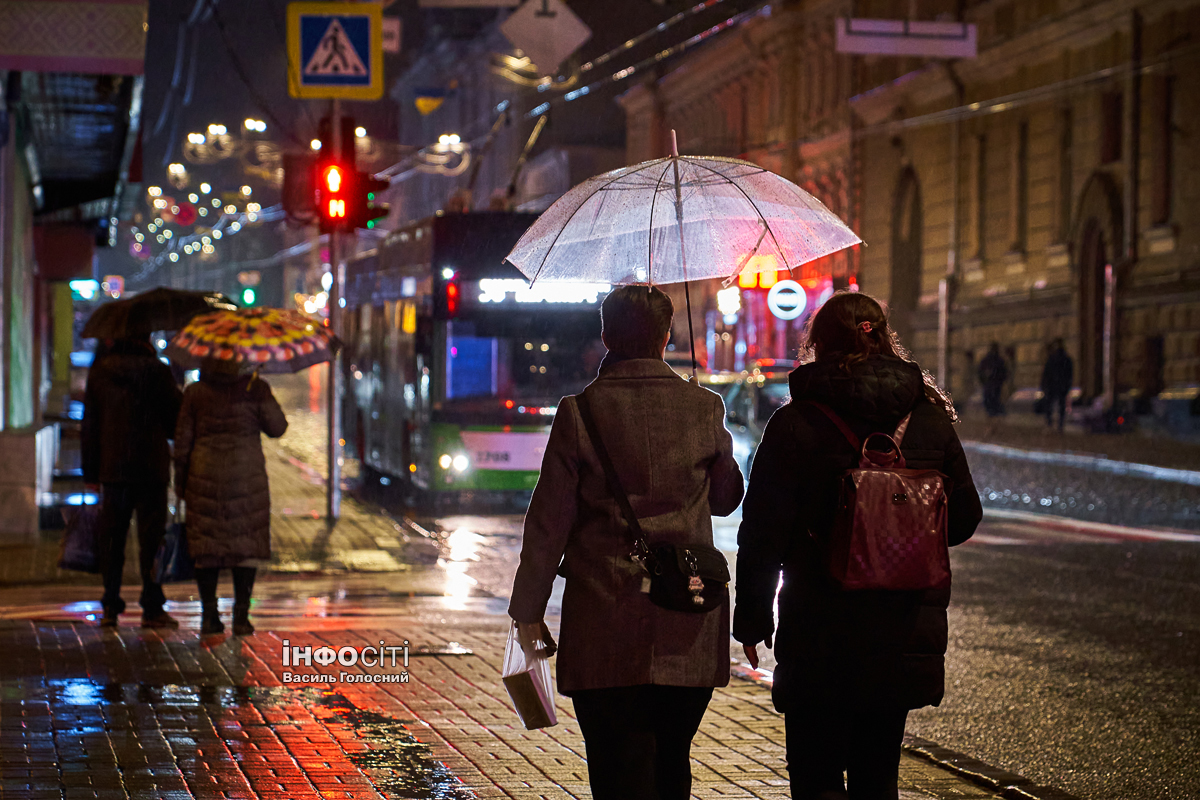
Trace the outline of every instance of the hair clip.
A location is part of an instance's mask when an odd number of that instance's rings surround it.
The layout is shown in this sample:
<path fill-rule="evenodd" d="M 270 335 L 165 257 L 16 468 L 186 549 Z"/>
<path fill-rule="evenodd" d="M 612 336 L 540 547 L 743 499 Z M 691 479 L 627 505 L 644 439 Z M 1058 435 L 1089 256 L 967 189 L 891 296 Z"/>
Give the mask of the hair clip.
<path fill-rule="evenodd" d="M 873 326 L 871 322 L 867 321 L 863 321 L 863 322 L 859 324 L 859 328 L 865 333 L 869 333 L 873 332 Z"/>

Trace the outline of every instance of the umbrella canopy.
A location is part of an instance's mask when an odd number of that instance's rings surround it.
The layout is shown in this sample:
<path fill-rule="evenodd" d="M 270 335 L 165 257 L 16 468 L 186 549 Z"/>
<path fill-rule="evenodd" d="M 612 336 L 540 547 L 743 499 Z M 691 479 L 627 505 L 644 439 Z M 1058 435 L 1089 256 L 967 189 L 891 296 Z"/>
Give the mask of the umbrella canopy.
<path fill-rule="evenodd" d="M 81 334 L 85 338 L 117 339 L 132 336 L 144 336 L 154 331 L 171 331 L 180 329 L 196 315 L 220 309 L 237 309 L 236 303 L 222 293 L 179 290 L 163 286 L 131 297 L 106 303 L 95 310 L 89 318 Z"/>
<path fill-rule="evenodd" d="M 732 279 L 741 273 L 793 268 L 862 241 L 817 199 L 789 181 L 750 162 L 728 158 L 673 155 L 605 173 L 577 185 L 545 211 L 520 240 L 507 258 L 532 281 L 557 280 L 662 284 L 716 278 Z"/>
<path fill-rule="evenodd" d="M 196 317 L 173 338 L 164 353 L 185 368 L 198 368 L 203 360 L 211 358 L 235 364 L 248 371 L 255 370 L 265 373 L 291 373 L 332 359 L 341 342 L 323 324 L 296 311 L 266 308 L 251 308 L 232 311 L 220 311 Z"/>

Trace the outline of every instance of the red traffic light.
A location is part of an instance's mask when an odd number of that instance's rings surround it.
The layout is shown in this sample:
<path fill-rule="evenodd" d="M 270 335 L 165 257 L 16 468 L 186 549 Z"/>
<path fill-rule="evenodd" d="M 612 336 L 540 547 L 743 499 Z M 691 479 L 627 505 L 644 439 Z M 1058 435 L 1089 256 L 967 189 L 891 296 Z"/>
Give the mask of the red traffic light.
<path fill-rule="evenodd" d="M 341 192 L 344 181 L 344 176 L 342 168 L 336 164 L 327 166 L 323 173 L 323 183 L 326 190 L 330 193 L 336 194 Z"/>

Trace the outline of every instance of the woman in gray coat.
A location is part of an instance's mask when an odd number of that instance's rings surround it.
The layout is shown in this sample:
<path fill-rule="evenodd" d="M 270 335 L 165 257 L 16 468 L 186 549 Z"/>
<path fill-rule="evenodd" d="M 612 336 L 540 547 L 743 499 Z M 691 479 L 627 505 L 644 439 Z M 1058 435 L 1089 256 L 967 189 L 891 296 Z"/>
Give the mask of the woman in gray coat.
<path fill-rule="evenodd" d="M 210 359 L 202 363 L 200 379 L 185 390 L 175 437 L 175 470 L 176 494 L 186 502 L 186 527 L 189 552 L 195 561 L 197 582 L 202 604 L 202 634 L 220 634 L 225 628 L 218 615 L 216 593 L 220 568 L 231 568 L 234 584 L 233 630 L 236 636 L 254 633 L 248 615 L 257 563 L 270 558 L 270 501 L 267 472 L 261 445 L 261 432 L 275 439 L 287 430 L 287 420 L 266 382 L 256 376 L 239 375 L 236 365 Z"/>
<path fill-rule="evenodd" d="M 586 748 L 591 788 L 595 800 L 684 800 L 691 794 L 690 745 L 714 689 L 729 681 L 729 604 L 702 614 L 663 609 L 649 601 L 643 569 L 629 557 L 631 536 L 582 421 L 575 396 L 564 397 L 560 403 L 525 523 L 523 546 L 509 611 L 525 639 L 550 638 L 543 619 L 556 571 L 566 576 L 557 670 L 559 692 L 572 698 Z M 737 508 L 743 494 L 743 478 L 733 458 L 731 437 L 724 426 L 725 410 L 719 395 L 681 379 L 662 359 L 674 310 L 670 299 L 658 289 L 630 285 L 611 292 L 602 305 L 603 340 L 609 351 L 595 380 L 585 390 L 596 426 L 651 547 L 663 543 L 712 545 L 711 514 L 728 515 Z"/>

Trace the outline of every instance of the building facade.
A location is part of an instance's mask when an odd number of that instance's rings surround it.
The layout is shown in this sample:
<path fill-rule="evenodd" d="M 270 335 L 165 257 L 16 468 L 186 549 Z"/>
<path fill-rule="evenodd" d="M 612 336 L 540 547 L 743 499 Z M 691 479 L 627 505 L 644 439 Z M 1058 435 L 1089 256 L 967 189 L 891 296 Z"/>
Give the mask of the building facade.
<path fill-rule="evenodd" d="M 1077 395 L 1083 404 L 1127 403 L 1167 413 L 1194 398 L 1200 379 L 1200 229 L 1196 199 L 1200 153 L 1187 135 L 1200 109 L 1186 85 L 1200 73 L 1200 52 L 1188 42 L 1200 32 L 1200 5 L 1193 2 L 1008 2 L 902 4 L 883 2 L 787 2 L 626 95 L 631 162 L 661 148 L 662 129 L 678 127 L 686 151 L 738 155 L 780 172 L 815 194 L 861 235 L 867 246 L 814 267 L 840 285 L 852 282 L 889 303 L 893 323 L 921 361 L 963 402 L 976 392 L 975 362 L 994 340 L 1011 360 L 1014 401 L 1033 400 L 1049 340 L 1062 337 L 1075 361 Z M 837 53 L 834 34 L 840 17 L 905 19 L 958 20 L 978 26 L 978 56 L 953 60 Z"/>

